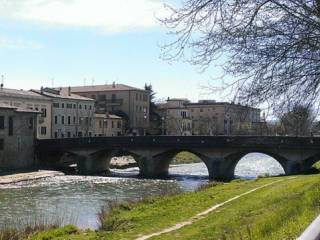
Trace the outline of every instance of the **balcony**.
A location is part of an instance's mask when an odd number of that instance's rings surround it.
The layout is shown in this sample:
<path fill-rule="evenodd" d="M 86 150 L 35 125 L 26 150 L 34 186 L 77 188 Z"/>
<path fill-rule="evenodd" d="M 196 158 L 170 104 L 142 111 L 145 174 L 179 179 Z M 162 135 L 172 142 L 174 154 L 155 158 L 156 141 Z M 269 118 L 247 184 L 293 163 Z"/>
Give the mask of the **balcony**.
<path fill-rule="evenodd" d="M 104 105 L 105 106 L 121 106 L 123 104 L 124 100 L 122 99 L 107 99 L 105 100 L 100 100 L 98 101 L 98 105 L 100 106 Z"/>

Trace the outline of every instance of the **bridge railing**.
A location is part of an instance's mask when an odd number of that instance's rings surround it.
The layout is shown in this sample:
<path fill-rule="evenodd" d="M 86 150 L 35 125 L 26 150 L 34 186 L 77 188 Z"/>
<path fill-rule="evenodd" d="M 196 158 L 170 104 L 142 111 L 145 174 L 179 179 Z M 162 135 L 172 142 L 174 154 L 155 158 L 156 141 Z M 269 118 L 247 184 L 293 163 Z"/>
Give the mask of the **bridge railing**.
<path fill-rule="evenodd" d="M 175 146 L 180 148 L 189 147 L 195 147 L 199 148 L 204 147 L 235 147 L 250 148 L 254 147 L 284 148 L 313 148 L 320 149 L 320 137 L 297 137 L 263 136 L 121 136 L 119 137 L 98 137 L 76 138 L 55 139 L 39 140 L 37 142 L 37 147 L 49 149 L 58 148 L 91 147 L 89 146 L 104 147 L 156 147 L 154 146 L 163 147 L 173 147 Z"/>

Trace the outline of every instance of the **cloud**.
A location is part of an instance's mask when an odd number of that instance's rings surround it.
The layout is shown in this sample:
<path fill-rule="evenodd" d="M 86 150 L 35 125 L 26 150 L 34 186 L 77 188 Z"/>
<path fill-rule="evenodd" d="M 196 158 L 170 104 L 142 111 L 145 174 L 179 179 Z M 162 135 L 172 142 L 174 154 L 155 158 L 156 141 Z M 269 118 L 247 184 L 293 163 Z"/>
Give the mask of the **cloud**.
<path fill-rule="evenodd" d="M 155 15 L 163 10 L 162 0 L 0 0 L 0 16 L 12 19 L 38 22 L 53 25 L 57 25 L 79 27 L 90 27 L 99 28 L 107 32 L 119 32 L 144 28 L 149 28 L 157 26 Z"/>
<path fill-rule="evenodd" d="M 14 38 L 6 36 L 1 36 L 0 34 L 0 48 L 15 49 L 40 49 L 44 47 L 40 44 L 36 43 L 32 41 L 19 38 Z"/>

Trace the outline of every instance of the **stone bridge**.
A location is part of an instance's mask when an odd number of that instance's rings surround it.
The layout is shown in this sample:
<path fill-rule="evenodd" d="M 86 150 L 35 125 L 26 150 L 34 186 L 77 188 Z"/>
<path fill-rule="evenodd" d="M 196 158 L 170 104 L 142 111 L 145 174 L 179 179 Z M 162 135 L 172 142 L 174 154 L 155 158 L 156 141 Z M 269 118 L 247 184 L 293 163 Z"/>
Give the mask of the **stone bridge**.
<path fill-rule="evenodd" d="M 280 163 L 287 175 L 303 173 L 309 170 L 313 164 L 320 160 L 320 137 L 291 137 L 269 136 L 147 136 L 129 137 L 101 137 L 85 138 L 63 139 L 38 140 L 36 146 L 36 150 L 40 164 L 47 167 L 55 167 L 64 162 L 63 159 L 71 159 L 70 163 L 76 163 L 80 174 L 88 175 L 108 171 L 110 162 L 112 157 L 128 155 L 132 155 L 135 159 L 140 170 L 140 175 L 144 177 L 151 178 L 163 177 L 167 175 L 170 162 L 175 155 L 182 151 L 188 151 L 198 156 L 206 164 L 209 174 L 209 178 L 217 180 L 229 180 L 233 178 L 236 165 L 241 158 L 247 154 L 255 152 L 266 154 L 272 157 Z"/>

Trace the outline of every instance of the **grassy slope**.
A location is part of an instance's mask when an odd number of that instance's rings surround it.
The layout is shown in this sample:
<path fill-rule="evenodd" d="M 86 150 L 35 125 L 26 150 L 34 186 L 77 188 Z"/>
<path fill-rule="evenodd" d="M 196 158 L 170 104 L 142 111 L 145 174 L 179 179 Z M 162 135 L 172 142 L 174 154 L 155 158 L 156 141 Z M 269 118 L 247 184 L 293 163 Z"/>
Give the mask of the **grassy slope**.
<path fill-rule="evenodd" d="M 158 237 L 153 239 L 254 239 L 295 239 L 320 211 L 320 175 L 312 175 L 310 176 L 300 176 L 295 179 L 288 179 L 288 177 L 281 177 L 286 181 L 280 182 L 239 199 L 210 214 L 206 218 L 172 233 Z M 51 234 L 51 239 L 133 239 L 140 234 L 150 233 L 173 225 L 188 218 L 213 205 L 224 201 L 236 195 L 280 178 L 268 178 L 250 181 L 235 181 L 229 184 L 220 185 L 195 193 L 187 193 L 179 195 L 153 199 L 144 202 L 115 209 L 108 218 L 106 224 L 115 230 L 111 232 L 84 232 L 56 237 L 50 232 L 35 236 L 31 239 L 46 239 L 46 234 Z"/>
<path fill-rule="evenodd" d="M 173 159 L 172 164 L 182 164 L 197 163 L 202 161 L 195 155 L 189 152 L 179 152 Z"/>

